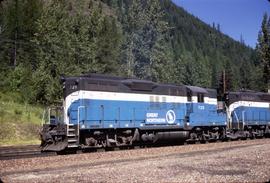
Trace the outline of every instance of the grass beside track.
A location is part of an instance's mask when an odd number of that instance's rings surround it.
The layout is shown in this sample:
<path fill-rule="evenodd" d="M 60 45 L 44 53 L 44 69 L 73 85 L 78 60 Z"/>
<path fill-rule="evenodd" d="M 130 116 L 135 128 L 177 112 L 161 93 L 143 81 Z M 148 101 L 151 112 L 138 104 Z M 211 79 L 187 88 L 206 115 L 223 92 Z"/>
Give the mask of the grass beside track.
<path fill-rule="evenodd" d="M 12 93 L 10 94 L 5 94 L 0 92 L 0 146 L 9 145 L 17 145 L 36 144 L 40 144 L 39 137 L 39 132 L 42 122 L 43 108 L 39 106 L 35 106 L 25 103 L 23 103 L 21 98 L 17 95 Z"/>

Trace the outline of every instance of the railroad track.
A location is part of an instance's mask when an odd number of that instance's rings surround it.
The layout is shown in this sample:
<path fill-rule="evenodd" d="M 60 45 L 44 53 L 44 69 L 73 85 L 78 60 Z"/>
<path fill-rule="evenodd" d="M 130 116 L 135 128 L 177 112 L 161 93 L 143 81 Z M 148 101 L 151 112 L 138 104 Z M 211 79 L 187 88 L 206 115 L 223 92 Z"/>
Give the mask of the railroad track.
<path fill-rule="evenodd" d="M 26 145 L 24 146 L 4 146 L 0 147 L 0 160 L 19 159 L 26 158 L 43 157 L 50 156 L 54 156 L 58 154 L 55 152 L 41 152 L 39 145 Z M 102 148 L 90 148 L 80 149 L 62 154 L 62 155 L 66 154 L 87 153 L 101 152 L 110 151 L 115 151 L 133 149 L 149 148 L 160 147 L 173 146 L 182 145 L 186 145 L 188 144 L 183 144 L 171 143 L 169 144 L 157 144 L 153 145 L 133 146 L 120 147 Z"/>
<path fill-rule="evenodd" d="M 27 158 L 40 157 L 53 156 L 58 155 L 54 152 L 41 152 L 39 145 L 28 145 L 24 146 L 8 146 L 0 147 L 0 160 L 16 159 Z M 160 144 L 151 145 L 137 146 L 120 147 L 104 148 L 99 148 L 95 149 L 89 148 L 91 149 L 85 148 L 87 149 L 81 149 L 67 153 L 65 154 L 87 153 L 94 152 L 115 151 L 132 149 L 149 148 L 159 147 L 174 146 L 183 145 L 196 144 L 200 144 L 202 143 L 194 142 L 192 142 L 187 143 L 180 143 Z M 227 143 L 224 141 L 216 141 L 214 142 L 209 142 L 212 143 Z M 236 141 L 238 140 L 233 140 Z"/>
<path fill-rule="evenodd" d="M 0 147 L 0 160 L 16 159 L 25 158 L 31 158 L 35 157 L 50 156 L 55 155 L 57 154 L 53 152 L 49 152 L 43 153 L 40 151 L 39 145 L 28 145 L 24 146 L 8 146 Z"/>

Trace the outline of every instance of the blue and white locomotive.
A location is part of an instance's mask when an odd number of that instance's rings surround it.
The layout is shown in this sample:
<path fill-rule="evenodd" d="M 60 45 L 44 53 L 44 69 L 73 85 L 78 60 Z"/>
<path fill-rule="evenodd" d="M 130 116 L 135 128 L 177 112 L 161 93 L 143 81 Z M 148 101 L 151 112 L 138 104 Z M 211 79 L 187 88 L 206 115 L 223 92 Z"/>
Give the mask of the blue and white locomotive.
<path fill-rule="evenodd" d="M 128 146 L 136 144 L 152 144 L 160 142 L 181 141 L 202 141 L 223 139 L 227 138 L 228 134 L 235 137 L 237 129 L 242 129 L 247 123 L 249 127 L 253 122 L 249 121 L 249 113 L 245 112 L 245 124 L 235 127 L 235 122 L 234 113 L 237 117 L 237 125 L 242 119 L 239 110 L 243 109 L 236 99 L 229 100 L 234 94 L 226 95 L 229 99 L 227 100 L 228 106 L 227 110 L 223 110 L 223 102 L 217 100 L 217 94 L 215 90 L 192 86 L 179 86 L 168 84 L 160 84 L 149 81 L 93 74 L 77 77 L 68 77 L 63 80 L 64 92 L 64 103 L 62 107 L 57 107 L 55 112 L 50 111 L 51 120 L 49 124 L 44 124 L 41 134 L 42 140 L 41 146 L 43 151 L 61 151 L 72 148 L 86 148 L 115 147 Z M 270 123 L 269 97 L 263 103 L 263 106 L 269 105 L 263 109 L 265 113 L 264 125 L 260 126 L 260 132 L 266 133 Z M 251 134 L 255 135 L 259 132 L 252 125 L 252 129 L 248 128 Z M 264 96 L 270 97 L 268 94 L 260 94 Z M 231 130 L 227 130 L 230 125 Z"/>
<path fill-rule="evenodd" d="M 234 132 L 234 137 L 238 137 L 238 136 L 254 138 L 257 137 L 261 137 L 265 135 L 269 135 L 270 119 L 270 94 L 258 92 L 248 91 L 243 91 L 241 92 L 230 92 L 227 96 L 227 100 L 226 102 L 228 107 L 227 112 L 228 113 L 227 118 L 229 129 Z"/>

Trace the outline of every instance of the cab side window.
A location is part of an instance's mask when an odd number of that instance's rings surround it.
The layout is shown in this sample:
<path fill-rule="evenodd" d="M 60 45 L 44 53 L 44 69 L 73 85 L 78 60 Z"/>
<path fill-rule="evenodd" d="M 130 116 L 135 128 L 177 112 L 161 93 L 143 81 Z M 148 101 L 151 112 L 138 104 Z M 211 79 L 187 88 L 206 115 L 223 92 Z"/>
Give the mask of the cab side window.
<path fill-rule="evenodd" d="M 190 102 L 192 101 L 192 95 L 191 91 L 188 91 L 187 94 L 187 101 Z"/>
<path fill-rule="evenodd" d="M 198 103 L 204 103 L 204 94 L 200 93 L 197 94 L 198 99 Z"/>

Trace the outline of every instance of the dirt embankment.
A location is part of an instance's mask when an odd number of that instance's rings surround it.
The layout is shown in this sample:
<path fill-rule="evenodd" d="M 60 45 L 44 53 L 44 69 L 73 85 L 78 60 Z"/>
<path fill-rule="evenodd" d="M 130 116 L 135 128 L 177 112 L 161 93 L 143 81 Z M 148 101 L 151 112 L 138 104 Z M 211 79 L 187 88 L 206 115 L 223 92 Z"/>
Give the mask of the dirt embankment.
<path fill-rule="evenodd" d="M 40 106 L 36 106 L 28 104 L 22 101 L 22 99 L 17 95 L 8 94 L 4 94 L 0 92 L 0 146 L 9 145 L 37 144 L 40 143 L 39 138 L 39 131 L 41 127 L 44 109 Z"/>

